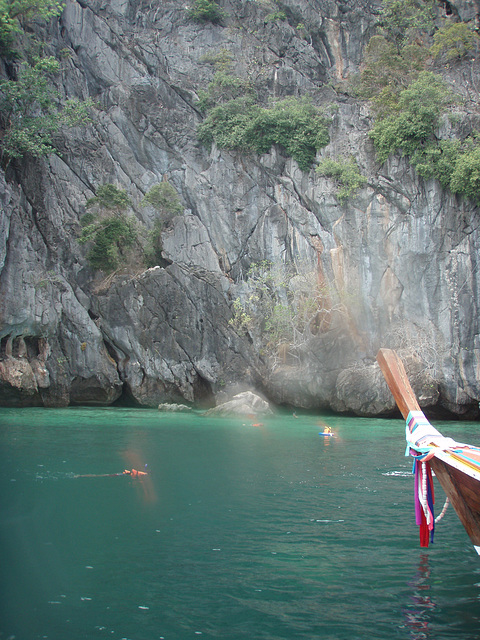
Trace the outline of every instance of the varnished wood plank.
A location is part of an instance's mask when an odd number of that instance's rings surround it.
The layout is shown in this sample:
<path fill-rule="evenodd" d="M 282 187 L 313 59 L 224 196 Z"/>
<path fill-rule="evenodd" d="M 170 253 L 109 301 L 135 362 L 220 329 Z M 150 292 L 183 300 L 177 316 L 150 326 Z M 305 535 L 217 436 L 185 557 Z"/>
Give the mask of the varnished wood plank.
<path fill-rule="evenodd" d="M 377 361 L 398 407 L 404 418 L 406 420 L 409 412 L 421 410 L 415 395 L 408 379 L 403 363 L 395 351 L 388 349 L 379 349 L 377 356 Z"/>

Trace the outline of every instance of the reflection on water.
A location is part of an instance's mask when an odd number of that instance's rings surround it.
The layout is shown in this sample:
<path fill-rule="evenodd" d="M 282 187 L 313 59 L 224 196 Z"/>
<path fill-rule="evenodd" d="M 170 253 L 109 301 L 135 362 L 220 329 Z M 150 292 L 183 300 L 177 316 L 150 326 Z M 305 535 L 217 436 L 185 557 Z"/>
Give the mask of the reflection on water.
<path fill-rule="evenodd" d="M 0 410 L 0 639 L 24 640 L 84 640 L 108 638 L 135 640 L 185 640 L 198 637 L 208 640 L 365 640 L 422 640 L 479 640 L 480 563 L 453 511 L 443 521 L 427 554 L 417 548 L 418 534 L 413 515 L 411 464 L 405 458 L 402 422 L 333 417 L 327 419 L 336 437 L 319 437 L 318 415 L 279 416 L 260 422 L 173 415 L 129 409 Z M 140 479 L 121 473 L 128 468 L 147 469 L 148 475 Z"/>
<path fill-rule="evenodd" d="M 429 625 L 433 611 L 436 607 L 436 603 L 431 599 L 431 573 L 429 565 L 429 556 L 425 553 L 421 553 L 418 570 L 414 578 L 408 585 L 412 591 L 410 598 L 411 602 L 405 609 L 406 626 L 411 630 L 410 637 L 414 640 L 423 640 L 433 638 L 432 631 Z"/>

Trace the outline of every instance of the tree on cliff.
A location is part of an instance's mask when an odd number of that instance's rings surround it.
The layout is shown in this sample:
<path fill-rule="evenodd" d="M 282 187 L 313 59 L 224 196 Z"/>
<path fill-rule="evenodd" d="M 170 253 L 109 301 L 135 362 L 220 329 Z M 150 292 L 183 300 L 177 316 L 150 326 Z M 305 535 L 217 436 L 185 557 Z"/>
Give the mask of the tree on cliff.
<path fill-rule="evenodd" d="M 183 208 L 176 190 L 166 179 L 160 183 L 153 186 L 145 195 L 141 202 L 141 206 L 150 206 L 155 210 L 156 216 L 153 228 L 149 233 L 147 242 L 144 253 L 145 260 L 147 267 L 152 267 L 162 264 L 163 259 L 162 254 L 162 239 L 161 235 L 165 225 L 169 225 L 172 221 L 174 217 L 183 213 Z"/>
<path fill-rule="evenodd" d="M 82 233 L 78 242 L 90 245 L 87 257 L 92 267 L 108 273 L 113 271 L 126 262 L 128 253 L 137 240 L 137 235 L 134 218 L 127 216 L 126 212 L 131 205 L 130 199 L 125 191 L 111 184 L 106 184 L 98 187 L 95 196 L 87 201 L 86 208 L 92 210 L 82 218 Z"/>
<path fill-rule="evenodd" d="M 419 175 L 426 179 L 436 178 L 444 188 L 480 203 L 478 179 L 480 172 L 480 153 L 477 141 L 479 136 L 472 128 L 471 119 L 458 113 L 450 117 L 452 106 L 461 104 L 460 96 L 454 94 L 435 67 L 436 61 L 447 62 L 458 60 L 478 47 L 479 37 L 469 25 L 459 22 L 442 24 L 437 5 L 433 0 L 384 0 L 377 25 L 380 31 L 369 40 L 359 83 L 355 89 L 357 96 L 370 100 L 377 120 L 369 134 L 374 143 L 379 161 L 383 164 L 394 152 L 406 156 Z M 440 132 L 441 124 L 449 122 L 447 138 Z"/>
<path fill-rule="evenodd" d="M 52 57 L 36 58 L 33 64 L 24 63 L 20 68 L 17 79 L 0 81 L 0 113 L 2 158 L 7 161 L 12 158 L 19 158 L 27 154 L 37 158 L 56 152 L 55 137 L 63 127 L 69 127 L 90 122 L 88 111 L 92 102 L 70 99 L 60 106 L 58 92 L 54 89 L 51 79 L 59 70 L 59 62 Z"/>
<path fill-rule="evenodd" d="M 23 23 L 28 20 L 39 18 L 47 19 L 60 15 L 64 7 L 64 2 L 56 0 L 0 0 L 0 55 L 16 56 L 18 55 L 13 48 L 13 45 L 16 37 L 23 32 Z"/>
<path fill-rule="evenodd" d="M 23 58 L 23 61 L 8 79 L 0 80 L 0 146 L 3 164 L 14 158 L 20 158 L 27 154 L 34 157 L 40 157 L 56 152 L 56 138 L 62 129 L 90 122 L 89 112 L 92 102 L 75 99 L 62 100 L 59 93 L 54 86 L 54 78 L 60 71 L 60 62 L 52 56 L 43 57 L 32 54 L 32 51 L 39 50 L 41 44 L 32 36 L 26 34 L 23 28 L 26 22 L 36 18 L 48 19 L 59 16 L 65 4 L 57 0 L 0 0 L 0 56 L 7 59 Z M 13 47 L 14 42 L 21 45 L 22 51 Z"/>

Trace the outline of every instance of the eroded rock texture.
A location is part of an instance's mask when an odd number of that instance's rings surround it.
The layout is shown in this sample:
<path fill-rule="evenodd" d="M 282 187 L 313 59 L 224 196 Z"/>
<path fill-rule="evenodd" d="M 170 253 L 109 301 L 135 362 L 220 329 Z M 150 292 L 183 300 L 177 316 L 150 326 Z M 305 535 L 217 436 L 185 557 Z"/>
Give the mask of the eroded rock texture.
<path fill-rule="evenodd" d="M 61 156 L 11 163 L 0 181 L 0 318 L 1 322 L 0 403 L 18 405 L 109 404 L 123 397 L 145 406 L 182 401 L 209 404 L 243 389 L 258 388 L 273 402 L 375 415 L 393 410 L 393 402 L 373 361 L 379 346 L 393 347 L 420 356 L 420 369 L 431 373 L 416 388 L 425 405 L 438 405 L 458 414 L 476 415 L 479 400 L 480 332 L 478 325 L 478 208 L 444 192 L 435 181 L 423 182 L 405 160 L 395 157 L 379 167 L 368 134 L 372 119 L 368 107 L 331 88 L 357 72 L 380 4 L 366 0 L 286 0 L 281 4 L 288 20 L 267 19 L 273 8 L 264 1 L 221 0 L 226 16 L 219 25 L 190 21 L 183 2 L 175 0 L 68 0 L 61 19 L 47 27 L 51 53 L 67 52 L 59 88 L 64 94 L 96 101 L 92 125 L 71 130 L 59 142 Z M 330 143 L 317 157 L 354 155 L 369 183 L 344 205 L 338 201 L 333 181 L 303 170 L 277 146 L 262 156 L 202 147 L 195 132 L 203 117 L 197 106 L 198 94 L 214 77 L 213 57 L 229 52 L 234 74 L 252 80 L 263 98 L 309 95 L 317 106 L 337 105 L 330 115 Z M 88 268 L 86 249 L 77 242 L 86 203 L 100 184 L 114 184 L 128 192 L 140 225 L 147 232 L 154 224 L 154 210 L 139 205 L 147 190 L 167 179 L 179 193 L 184 212 L 163 230 L 163 264 L 146 271 L 139 263 L 108 279 Z M 301 345 L 288 345 L 274 362 L 264 354 L 255 337 L 231 325 L 233 301 L 242 293 L 249 266 L 265 260 L 306 266 L 317 273 L 331 305 Z M 476 67 L 468 63 L 451 70 L 450 78 L 465 92 L 475 91 Z M 475 2 L 449 2 L 467 20 L 476 20 Z"/>

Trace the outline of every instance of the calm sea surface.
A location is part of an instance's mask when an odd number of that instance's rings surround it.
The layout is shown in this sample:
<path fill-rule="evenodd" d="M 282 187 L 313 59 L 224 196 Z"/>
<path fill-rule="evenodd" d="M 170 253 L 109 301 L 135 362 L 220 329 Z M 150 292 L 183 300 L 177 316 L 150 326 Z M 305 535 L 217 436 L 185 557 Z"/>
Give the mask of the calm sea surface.
<path fill-rule="evenodd" d="M 452 508 L 437 527 L 435 545 L 421 551 L 413 512 L 411 462 L 404 457 L 404 429 L 402 421 L 335 417 L 322 418 L 335 430 L 336 438 L 319 437 L 319 416 L 285 414 L 254 425 L 251 421 L 162 414 L 154 410 L 110 409 L 0 409 L 0 638 L 65 640 L 96 639 L 161 640 L 215 639 L 228 640 L 290 640 L 318 638 L 332 640 L 448 639 L 465 640 L 480 639 L 480 562 Z M 480 424 L 451 422 L 435 424 L 445 434 L 480 445 Z M 125 468 L 146 468 L 149 475 L 143 482 L 126 476 L 81 477 L 77 475 L 121 473 Z M 437 513 L 443 507 L 444 493 L 437 487 Z"/>

